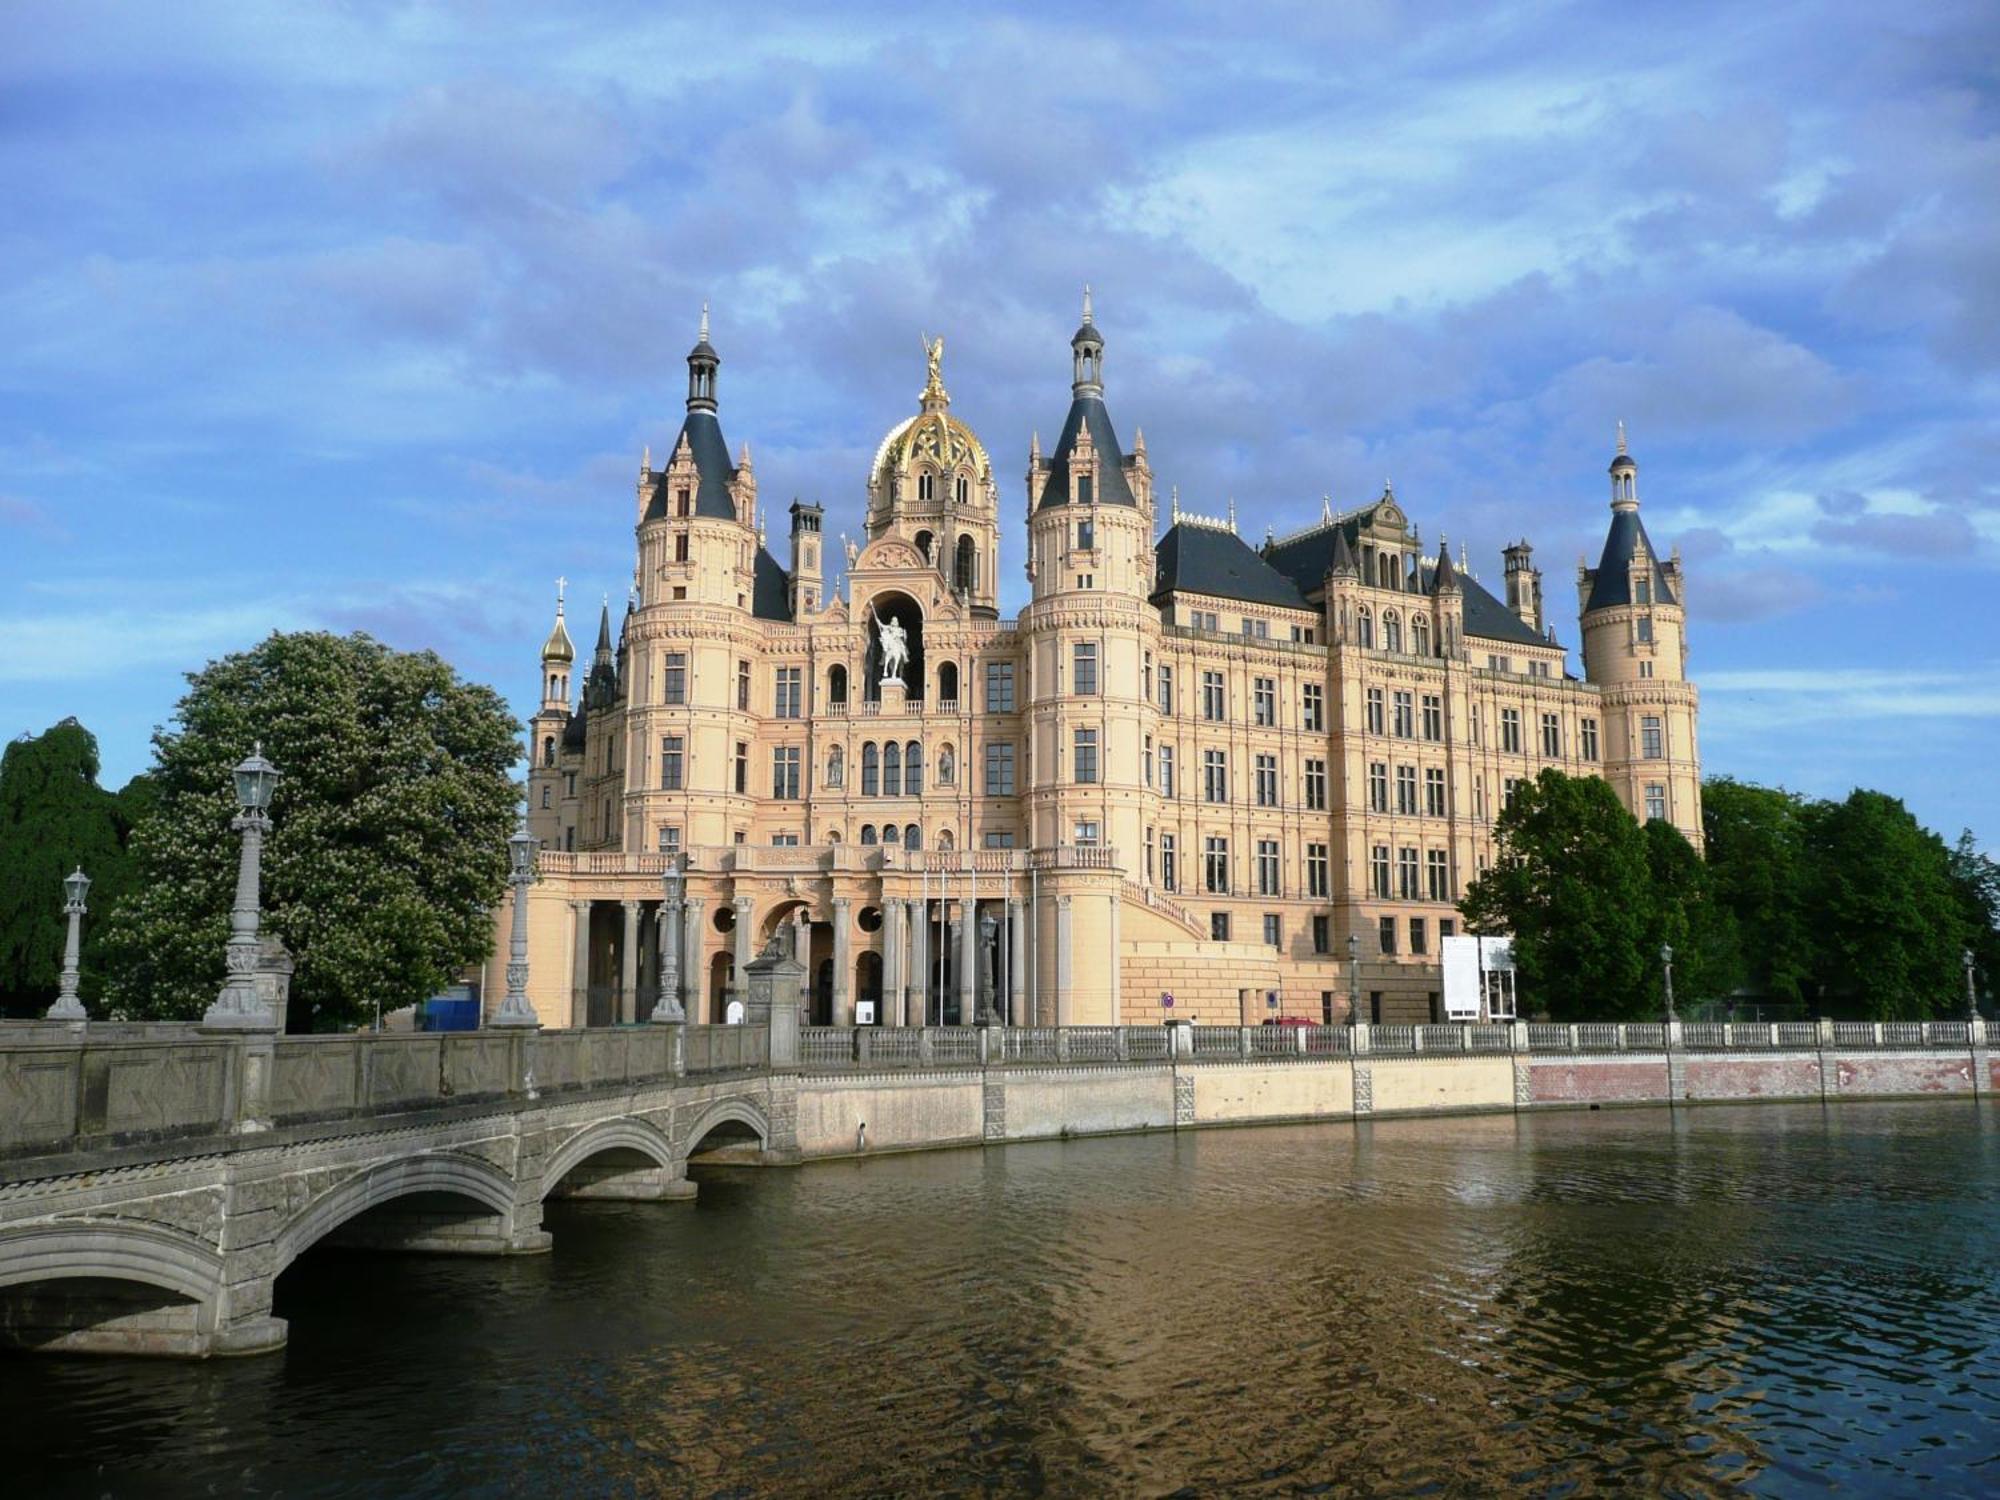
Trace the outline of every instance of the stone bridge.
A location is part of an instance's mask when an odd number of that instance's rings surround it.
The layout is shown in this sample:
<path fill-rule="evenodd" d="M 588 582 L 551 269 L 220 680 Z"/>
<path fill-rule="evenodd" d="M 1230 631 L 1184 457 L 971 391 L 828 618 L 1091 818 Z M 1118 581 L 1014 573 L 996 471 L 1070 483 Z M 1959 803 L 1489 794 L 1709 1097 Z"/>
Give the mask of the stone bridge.
<path fill-rule="evenodd" d="M 173 1028 L 95 1026 L 72 1041 L 39 1035 L 0 1040 L 0 1342 L 35 1349 L 192 1355 L 256 1353 L 283 1345 L 286 1326 L 271 1313 L 275 1278 L 314 1244 L 480 1256 L 546 1252 L 541 1205 L 553 1195 L 663 1200 L 694 1195 L 685 1164 L 696 1154 L 780 1162 L 794 1160 L 797 1075 L 768 1070 L 763 1030 L 679 1026 L 614 1031 L 220 1039 Z"/>
<path fill-rule="evenodd" d="M 663 1200 L 693 1196 L 686 1165 L 694 1158 L 778 1163 L 875 1152 L 1272 1121 L 1770 1099 L 1836 1100 L 2000 1092 L 2000 1065 L 1983 1022 L 1290 1027 L 798 1028 L 793 1005 L 760 1026 L 651 1025 L 548 1033 L 522 1029 L 434 1035 L 218 1036 L 173 1026 L 0 1026 L 0 1344 L 36 1349 L 197 1356 L 274 1350 L 286 1336 L 272 1309 L 275 1280 L 313 1245 L 483 1256 L 548 1250 L 541 1205 L 558 1195 Z"/>

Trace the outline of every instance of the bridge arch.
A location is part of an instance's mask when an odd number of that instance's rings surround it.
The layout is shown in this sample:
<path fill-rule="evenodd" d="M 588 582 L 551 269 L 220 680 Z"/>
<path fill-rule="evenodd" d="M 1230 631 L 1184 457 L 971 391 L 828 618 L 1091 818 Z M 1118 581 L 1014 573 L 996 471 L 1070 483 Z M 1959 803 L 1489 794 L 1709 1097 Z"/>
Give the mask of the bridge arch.
<path fill-rule="evenodd" d="M 547 1160 L 541 1174 L 540 1195 L 545 1198 L 558 1187 L 573 1170 L 593 1157 L 612 1152 L 638 1153 L 661 1168 L 671 1170 L 674 1165 L 674 1152 L 669 1137 L 649 1122 L 632 1116 L 605 1121 L 585 1128 L 559 1147 Z"/>
<path fill-rule="evenodd" d="M 17 1226 L 0 1232 L 0 1348 L 80 1352 L 208 1354 L 226 1295 L 220 1252 L 199 1237 L 162 1225 L 98 1217 Z"/>
<path fill-rule="evenodd" d="M 770 1148 L 771 1130 L 768 1119 L 757 1105 L 747 1098 L 736 1096 L 713 1101 L 694 1121 L 686 1134 L 684 1152 L 690 1157 L 701 1149 L 707 1138 L 720 1132 L 727 1139 L 740 1139 L 746 1130 L 754 1137 L 759 1147 L 766 1150 Z"/>
<path fill-rule="evenodd" d="M 183 1231 L 128 1221 L 73 1219 L 0 1230 L 0 1288 L 53 1280 L 102 1279 L 136 1282 L 201 1302 L 210 1301 L 222 1286 L 222 1256 L 215 1248 Z"/>
<path fill-rule="evenodd" d="M 429 1153 L 393 1160 L 352 1177 L 310 1202 L 281 1230 L 275 1242 L 276 1258 L 274 1271 L 282 1271 L 305 1250 L 356 1216 L 399 1198 L 417 1194 L 441 1194 L 472 1202 L 506 1219 L 514 1211 L 516 1195 L 512 1177 L 488 1163 L 473 1157 L 447 1153 Z"/>

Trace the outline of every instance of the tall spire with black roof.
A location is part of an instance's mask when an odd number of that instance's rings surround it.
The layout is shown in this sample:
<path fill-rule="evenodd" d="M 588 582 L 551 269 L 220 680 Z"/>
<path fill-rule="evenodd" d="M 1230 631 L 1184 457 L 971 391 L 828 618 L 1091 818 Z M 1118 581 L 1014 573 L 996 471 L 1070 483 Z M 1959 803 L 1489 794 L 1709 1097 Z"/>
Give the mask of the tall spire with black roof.
<path fill-rule="evenodd" d="M 716 383 L 720 360 L 719 355 L 709 341 L 709 306 L 703 302 L 697 342 L 687 356 L 689 375 L 686 408 L 689 412 L 703 411 L 713 414 L 717 409 Z"/>

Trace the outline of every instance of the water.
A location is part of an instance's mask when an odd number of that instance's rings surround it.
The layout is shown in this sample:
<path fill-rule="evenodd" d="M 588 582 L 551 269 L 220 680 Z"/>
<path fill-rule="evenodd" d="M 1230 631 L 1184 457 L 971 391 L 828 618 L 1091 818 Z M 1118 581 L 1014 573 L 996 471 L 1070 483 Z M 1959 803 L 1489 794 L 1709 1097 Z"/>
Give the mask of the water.
<path fill-rule="evenodd" d="M 509 1261 L 309 1254 L 279 1282 L 292 1340 L 282 1355 L 236 1362 L 0 1361 L 0 1415 L 13 1494 L 497 1495 L 1530 1493 L 1989 1494 L 2000 1492 L 2000 1117 L 1991 1106 L 1943 1102 L 1473 1118 L 1119 1138 L 709 1174 L 696 1205 L 552 1204 L 553 1255 Z"/>

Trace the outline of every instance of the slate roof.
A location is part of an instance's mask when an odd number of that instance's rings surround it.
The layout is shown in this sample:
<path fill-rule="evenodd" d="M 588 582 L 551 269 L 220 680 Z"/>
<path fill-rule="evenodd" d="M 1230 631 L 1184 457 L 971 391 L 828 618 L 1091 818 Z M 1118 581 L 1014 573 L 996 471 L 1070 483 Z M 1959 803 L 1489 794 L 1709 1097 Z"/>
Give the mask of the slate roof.
<path fill-rule="evenodd" d="M 699 475 L 695 496 L 695 515 L 733 520 L 737 514 L 727 486 L 735 471 L 716 413 L 704 410 L 694 410 L 687 413 L 680 434 L 687 439 Z M 667 517 L 669 500 L 667 482 L 663 476 L 656 484 L 645 515 L 647 521 Z M 670 451 L 678 452 L 679 437 Z"/>
<path fill-rule="evenodd" d="M 1263 555 L 1270 565 L 1289 578 L 1302 595 L 1319 591 L 1336 560 L 1336 538 L 1343 539 L 1351 560 L 1358 551 L 1360 526 L 1372 519 L 1373 506 L 1362 511 L 1283 542 L 1267 546 Z"/>
<path fill-rule="evenodd" d="M 1463 627 L 1465 636 L 1524 645 L 1547 647 L 1549 643 L 1481 584 L 1467 575 L 1458 575 L 1462 593 Z"/>
<path fill-rule="evenodd" d="M 1070 491 L 1069 460 L 1080 430 L 1087 427 L 1098 458 L 1099 492 L 1097 498 L 1102 503 L 1135 505 L 1123 469 L 1123 456 L 1103 400 L 1095 395 L 1079 395 L 1074 399 L 1057 443 L 1050 457 L 1048 474 L 1038 506 L 1067 505 Z"/>
<path fill-rule="evenodd" d="M 1193 592 L 1252 603 L 1310 611 L 1311 607 L 1291 580 L 1275 569 L 1234 533 L 1209 527 L 1175 524 L 1156 543 L 1156 582 L 1152 597 L 1156 600 L 1173 591 Z"/>
<path fill-rule="evenodd" d="M 752 599 L 752 612 L 754 618 L 788 622 L 792 620 L 788 574 L 765 547 L 759 546 L 755 557 Z"/>
<path fill-rule="evenodd" d="M 1677 603 L 1659 559 L 1658 551 L 1651 544 L 1636 509 L 1614 511 L 1603 554 L 1597 567 L 1585 611 L 1630 603 L 1630 563 L 1641 541 L 1652 562 L 1654 602 L 1670 605 Z"/>

